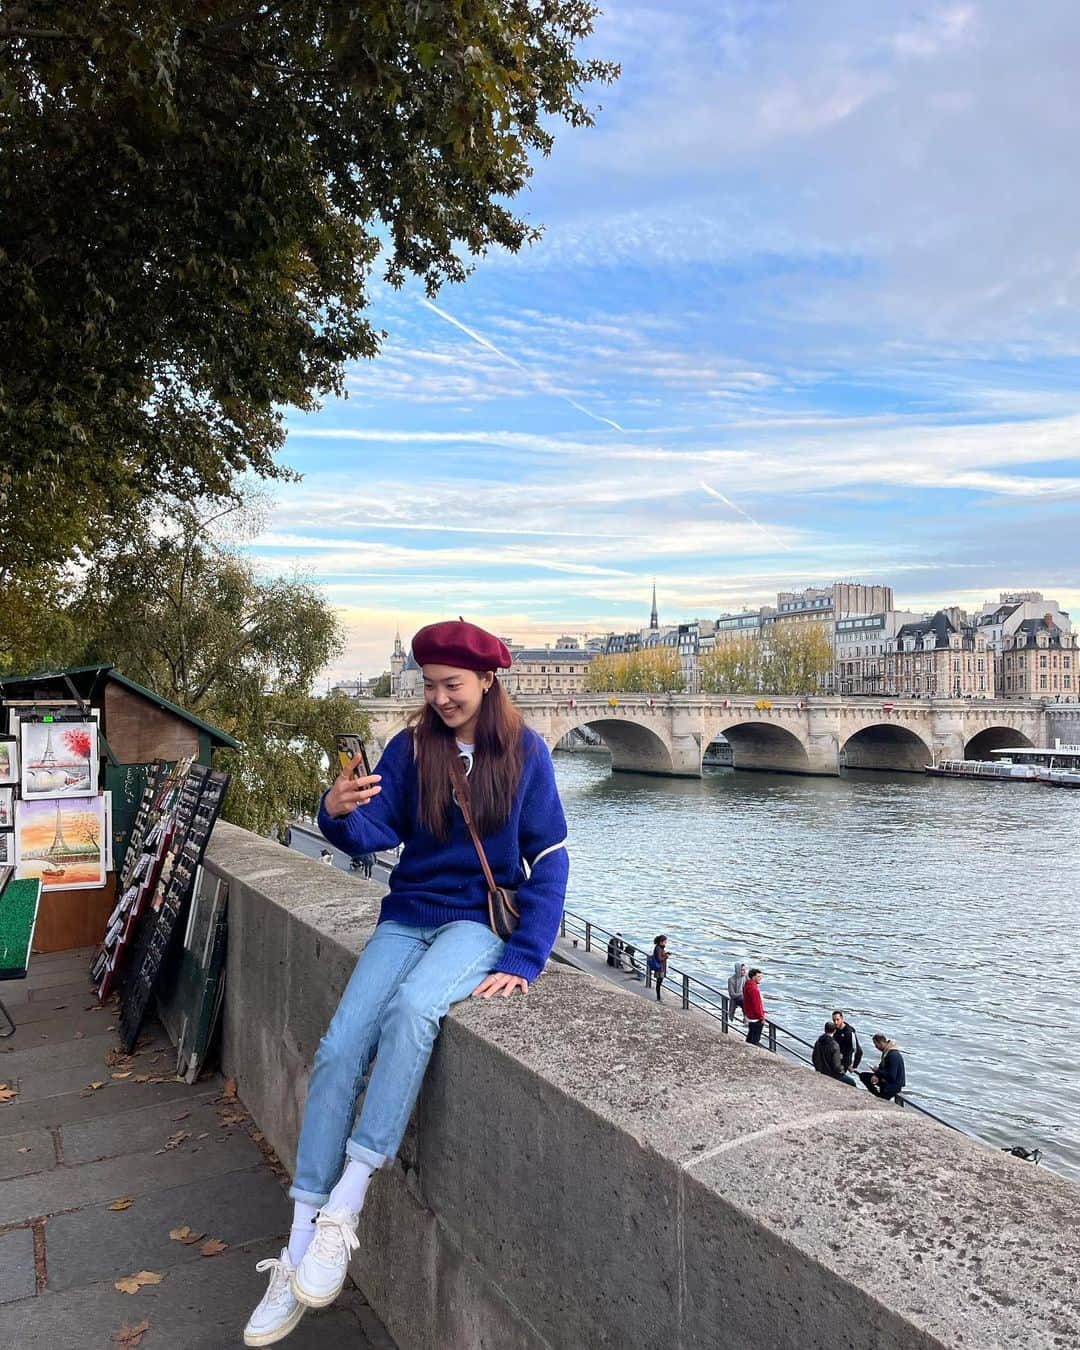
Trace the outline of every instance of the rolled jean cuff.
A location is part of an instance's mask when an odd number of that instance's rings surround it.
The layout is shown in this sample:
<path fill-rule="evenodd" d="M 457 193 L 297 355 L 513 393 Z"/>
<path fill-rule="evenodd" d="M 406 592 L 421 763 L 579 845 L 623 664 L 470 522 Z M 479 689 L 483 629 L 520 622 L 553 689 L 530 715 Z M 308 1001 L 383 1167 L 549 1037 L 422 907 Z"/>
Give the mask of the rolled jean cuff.
<path fill-rule="evenodd" d="M 375 1170 L 382 1168 L 391 1160 L 387 1155 L 378 1153 L 359 1144 L 350 1139 L 346 1144 L 346 1154 L 348 1158 L 361 1162 Z"/>
<path fill-rule="evenodd" d="M 297 1188 L 295 1185 L 290 1187 L 288 1194 L 290 1199 L 321 1207 L 329 1200 L 329 1193 L 316 1193 Z"/>

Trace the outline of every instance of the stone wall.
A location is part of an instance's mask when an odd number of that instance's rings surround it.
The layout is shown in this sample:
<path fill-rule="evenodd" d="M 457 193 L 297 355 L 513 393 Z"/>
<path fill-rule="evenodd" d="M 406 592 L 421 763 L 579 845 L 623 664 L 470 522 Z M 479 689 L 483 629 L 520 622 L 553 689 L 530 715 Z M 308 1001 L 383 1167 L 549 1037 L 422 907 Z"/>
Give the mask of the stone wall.
<path fill-rule="evenodd" d="M 354 1276 L 403 1350 L 569 1350 L 653 1346 L 671 1350 L 923 1350 L 935 1346 L 1037 1350 L 1075 1346 L 1080 1318 L 1079 1190 L 1068 1182 L 701 1025 L 672 1007 L 653 1008 L 590 976 L 553 964 L 525 998 L 460 1004 L 448 1017 L 399 1161 L 376 1177 L 363 1218 Z M 224 1060 L 261 1129 L 291 1168 L 312 1054 L 377 915 L 379 889 L 226 824 L 217 825 L 206 863 L 231 883 Z"/>

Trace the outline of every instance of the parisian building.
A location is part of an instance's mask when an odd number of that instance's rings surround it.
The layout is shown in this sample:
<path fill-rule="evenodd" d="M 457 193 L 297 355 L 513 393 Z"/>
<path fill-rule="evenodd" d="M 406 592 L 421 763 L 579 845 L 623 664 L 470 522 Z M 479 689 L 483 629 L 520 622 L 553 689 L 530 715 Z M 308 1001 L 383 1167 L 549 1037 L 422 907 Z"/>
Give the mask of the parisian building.
<path fill-rule="evenodd" d="M 994 659 L 988 648 L 985 635 L 975 625 L 967 623 L 961 610 L 951 608 L 938 611 L 929 618 L 902 625 L 894 639 L 886 644 L 884 693 L 910 697 L 959 697 L 990 698 L 994 696 Z"/>

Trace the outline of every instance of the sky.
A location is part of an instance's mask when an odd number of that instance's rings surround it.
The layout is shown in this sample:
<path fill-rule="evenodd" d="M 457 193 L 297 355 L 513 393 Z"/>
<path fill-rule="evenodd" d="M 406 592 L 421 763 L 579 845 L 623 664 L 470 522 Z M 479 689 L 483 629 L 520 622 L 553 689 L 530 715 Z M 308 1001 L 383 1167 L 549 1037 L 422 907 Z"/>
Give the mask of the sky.
<path fill-rule="evenodd" d="M 275 487 L 275 506 L 249 548 L 265 572 L 313 578 L 342 616 L 349 640 L 329 676 L 371 676 L 386 668 L 394 633 L 460 614 L 520 643 L 638 628 L 647 622 L 654 576 L 663 623 L 773 602 L 778 590 L 851 579 L 893 585 L 898 608 L 976 607 L 1005 589 L 1036 588 L 1080 614 L 1077 509 L 1080 487 L 1080 106 L 1074 87 L 1080 55 L 1080 7 L 1070 0 L 897 3 L 609 3 L 587 50 L 623 64 L 618 85 L 595 92 L 596 126 L 560 134 L 516 208 L 545 235 L 521 254 L 489 253 L 464 285 L 443 288 L 433 308 L 418 285 L 376 292 L 371 317 L 388 334 L 380 357 L 348 368 L 348 398 L 329 400 L 316 414 L 289 414 L 284 461 L 302 474 L 301 482 Z"/>

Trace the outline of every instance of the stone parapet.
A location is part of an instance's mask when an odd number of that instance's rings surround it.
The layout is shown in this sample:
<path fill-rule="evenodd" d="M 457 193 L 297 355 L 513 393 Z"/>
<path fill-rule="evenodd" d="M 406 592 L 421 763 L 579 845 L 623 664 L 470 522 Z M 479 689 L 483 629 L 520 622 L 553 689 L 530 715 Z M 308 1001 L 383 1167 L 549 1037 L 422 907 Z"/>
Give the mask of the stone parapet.
<path fill-rule="evenodd" d="M 402 1154 L 372 1185 L 353 1274 L 402 1350 L 586 1350 L 653 1345 L 672 1350 L 925 1350 L 929 1347 L 1060 1349 L 1076 1345 L 1080 1314 L 1080 1191 L 1069 1182 L 725 1036 L 670 1006 L 653 1008 L 587 975 L 554 963 L 524 998 L 460 1003 L 448 1016 Z M 217 825 L 206 863 L 230 885 L 224 1064 L 275 1150 L 291 1168 L 310 1065 L 317 1043 L 377 916 L 380 887 L 329 869 L 227 824 Z"/>

